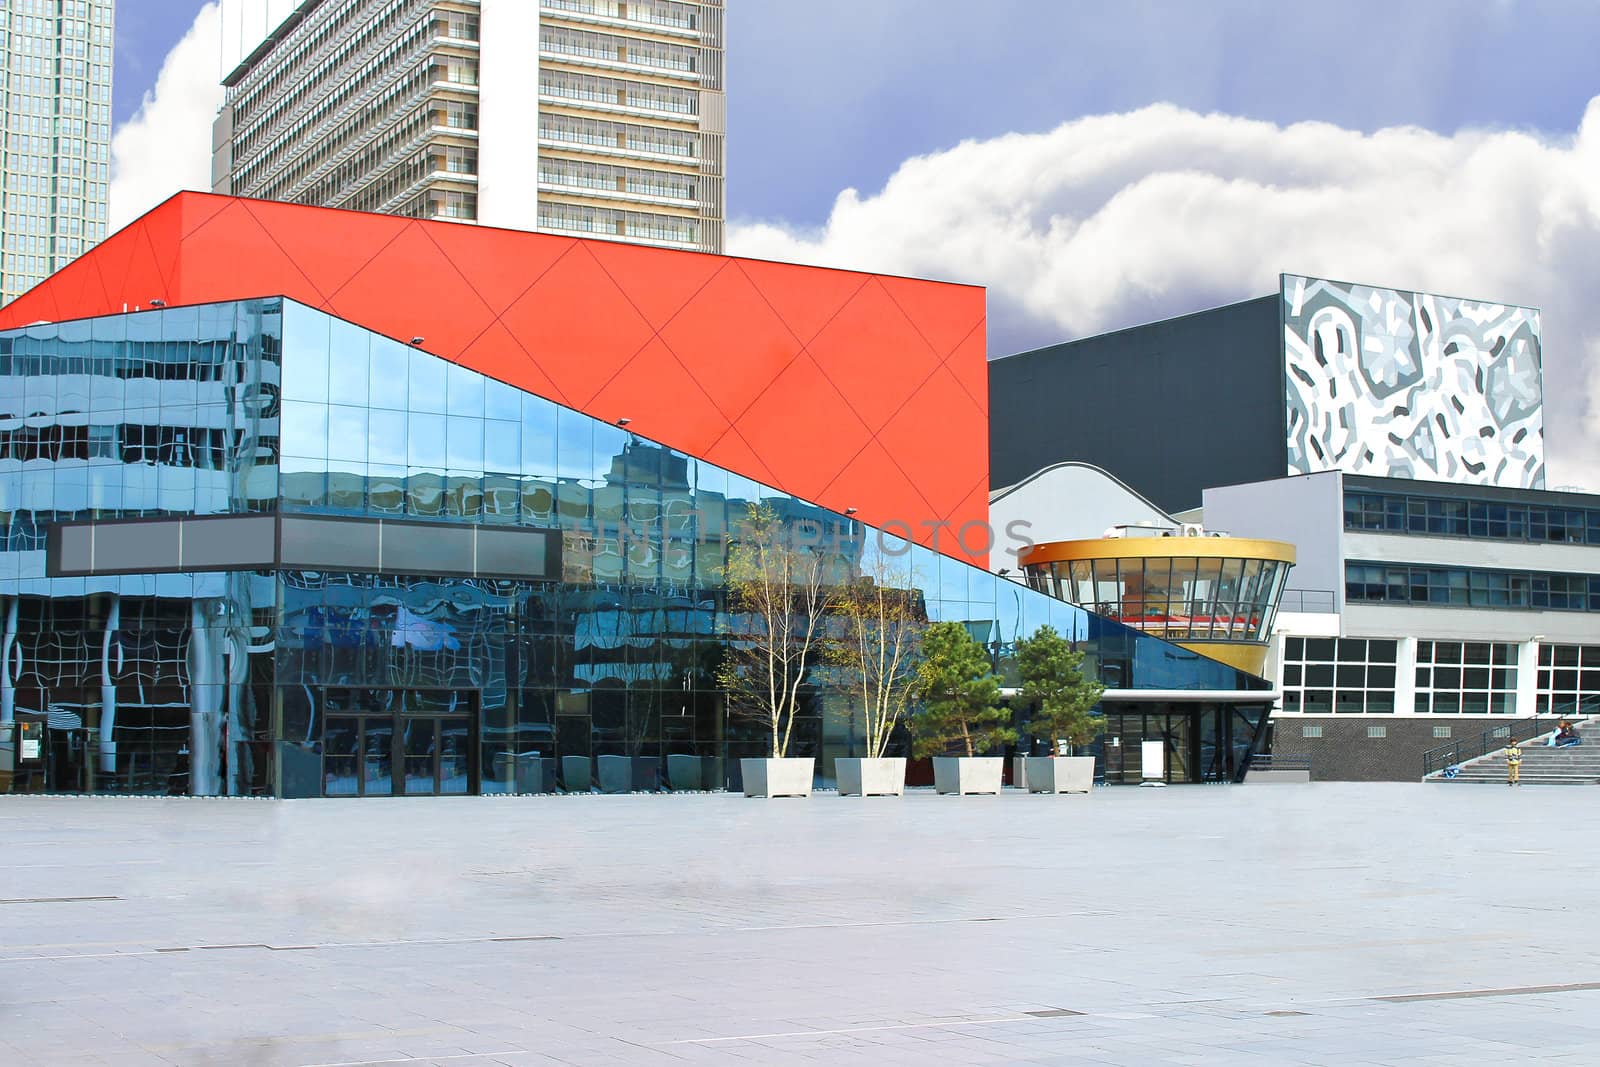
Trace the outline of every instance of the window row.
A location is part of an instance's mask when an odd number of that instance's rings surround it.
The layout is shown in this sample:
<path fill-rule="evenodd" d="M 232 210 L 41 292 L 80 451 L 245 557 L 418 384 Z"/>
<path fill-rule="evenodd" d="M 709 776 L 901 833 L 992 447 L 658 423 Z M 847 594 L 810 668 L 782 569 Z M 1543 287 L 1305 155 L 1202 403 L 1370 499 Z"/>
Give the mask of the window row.
<path fill-rule="evenodd" d="M 1389 603 L 1464 606 L 1487 608 L 1600 612 L 1600 575 L 1569 574 L 1357 563 L 1346 563 L 1346 600 L 1351 603 Z"/>
<path fill-rule="evenodd" d="M 1565 508 L 1552 506 L 1437 498 L 1353 491 L 1344 496 L 1345 529 L 1503 540 L 1600 545 L 1600 508 Z"/>
<path fill-rule="evenodd" d="M 1395 703 L 1397 641 L 1353 638 L 1291 638 L 1285 638 L 1282 677 L 1284 694 L 1283 709 L 1291 712 L 1316 713 L 1394 713 Z"/>
<path fill-rule="evenodd" d="M 1231 559 L 1085 559 L 1029 568 L 1028 579 L 1034 587 L 1144 631 L 1175 640 L 1263 640 L 1270 631 L 1271 617 L 1287 567 L 1274 561 Z"/>

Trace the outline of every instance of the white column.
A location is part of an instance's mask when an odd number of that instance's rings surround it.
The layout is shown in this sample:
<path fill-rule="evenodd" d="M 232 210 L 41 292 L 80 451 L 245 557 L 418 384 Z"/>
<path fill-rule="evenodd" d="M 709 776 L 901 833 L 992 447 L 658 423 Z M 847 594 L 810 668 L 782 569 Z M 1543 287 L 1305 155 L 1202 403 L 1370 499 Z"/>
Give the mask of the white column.
<path fill-rule="evenodd" d="M 1537 713 L 1538 695 L 1538 678 L 1540 641 L 1534 638 L 1518 643 L 1517 672 L 1514 713 L 1518 717 L 1527 717 Z"/>
<path fill-rule="evenodd" d="M 483 225 L 531 231 L 537 228 L 539 41 L 539 4 L 528 0 L 480 0 L 478 183 L 478 221 Z"/>
<path fill-rule="evenodd" d="M 1398 638 L 1396 661 L 1395 699 L 1395 713 L 1400 714 L 1410 714 L 1417 711 L 1416 694 L 1417 639 L 1412 636 Z"/>

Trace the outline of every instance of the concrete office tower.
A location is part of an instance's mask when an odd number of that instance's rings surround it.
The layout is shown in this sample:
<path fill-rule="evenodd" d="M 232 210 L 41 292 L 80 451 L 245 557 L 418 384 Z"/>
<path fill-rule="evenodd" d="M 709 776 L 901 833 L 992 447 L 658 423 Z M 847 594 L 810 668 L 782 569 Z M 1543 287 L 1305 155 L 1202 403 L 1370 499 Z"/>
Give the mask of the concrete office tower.
<path fill-rule="evenodd" d="M 225 76 L 226 102 L 214 129 L 213 190 L 241 196 L 716 252 L 724 243 L 723 0 L 304 0 Z"/>
<path fill-rule="evenodd" d="M 5 210 L 0 218 L 0 302 L 8 302 L 62 267 L 103 238 L 107 228 L 114 0 L 0 0 L 0 114 L 4 127 L 4 160 L 0 175 Z"/>

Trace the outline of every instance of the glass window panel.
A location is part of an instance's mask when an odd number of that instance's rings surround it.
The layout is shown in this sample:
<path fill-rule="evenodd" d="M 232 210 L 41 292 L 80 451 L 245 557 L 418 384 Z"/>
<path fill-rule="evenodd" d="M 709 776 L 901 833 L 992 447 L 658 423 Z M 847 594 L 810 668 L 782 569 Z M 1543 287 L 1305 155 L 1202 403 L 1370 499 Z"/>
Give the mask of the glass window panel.
<path fill-rule="evenodd" d="M 484 470 L 510 474 L 520 470 L 522 461 L 521 426 L 519 421 L 496 420 L 484 421 Z"/>
<path fill-rule="evenodd" d="M 446 466 L 446 428 L 445 417 L 441 415 L 410 412 L 407 419 L 406 444 L 407 464 L 413 467 L 442 468 Z"/>
<path fill-rule="evenodd" d="M 555 404 L 540 397 L 524 394 L 520 398 L 520 421 L 521 471 L 524 475 L 553 479 L 558 473 L 557 451 L 558 447 L 558 409 Z"/>
<path fill-rule="evenodd" d="M 404 410 L 407 406 L 409 366 L 412 350 L 399 342 L 373 334 L 369 354 L 369 371 L 368 392 L 370 406 L 392 410 Z"/>
<path fill-rule="evenodd" d="M 1216 594 L 1221 582 L 1222 561 L 1217 559 L 1205 559 L 1197 561 L 1197 571 L 1193 599 L 1195 607 L 1195 634 L 1202 637 L 1211 634 L 1217 612 Z"/>
<path fill-rule="evenodd" d="M 443 470 L 409 465 L 407 470 L 406 487 L 406 514 L 424 517 L 439 517 L 445 514 L 445 475 Z"/>
<path fill-rule="evenodd" d="M 409 409 L 413 411 L 444 414 L 446 405 L 446 362 L 419 349 L 411 348 L 409 352 L 409 378 L 408 383 Z"/>
<path fill-rule="evenodd" d="M 326 401 L 328 397 L 328 351 L 331 319 L 298 303 L 285 302 L 281 394 L 286 399 L 313 401 Z"/>
<path fill-rule="evenodd" d="M 1170 612 L 1174 618 L 1175 628 L 1187 629 L 1192 627 L 1194 619 L 1198 568 L 1198 561 L 1193 559 L 1173 559 L 1172 564 L 1172 575 L 1170 583 Z"/>
<path fill-rule="evenodd" d="M 590 479 L 594 472 L 594 432 L 595 420 L 566 408 L 557 408 L 558 439 L 557 472 L 562 478 Z"/>
<path fill-rule="evenodd" d="M 481 473 L 483 469 L 484 447 L 484 424 L 482 418 L 451 415 L 447 417 L 447 467 L 457 470 Z"/>
<path fill-rule="evenodd" d="M 329 360 L 329 399 L 334 403 L 365 406 L 369 399 L 369 351 L 372 334 L 363 328 L 338 319 L 330 319 Z"/>
<path fill-rule="evenodd" d="M 484 381 L 485 387 L 485 416 L 492 419 L 515 421 L 521 419 L 523 392 L 515 387 L 494 379 L 485 377 Z"/>
<path fill-rule="evenodd" d="M 760 497 L 760 487 L 758 483 L 733 472 L 727 472 L 728 483 L 727 494 L 727 504 L 730 511 L 730 522 L 736 522 L 738 516 L 743 515 L 749 503 L 758 501 Z"/>
<path fill-rule="evenodd" d="M 1120 618 L 1128 624 L 1140 629 L 1148 613 L 1147 579 L 1145 573 L 1145 561 L 1138 559 L 1121 559 L 1118 568 L 1120 595 Z"/>
<path fill-rule="evenodd" d="M 405 495 L 406 471 L 404 466 L 388 464 L 368 464 L 368 510 L 380 514 L 402 514 L 405 509 Z M 373 416 L 399 414 L 403 421 L 403 413 L 375 412 Z"/>
<path fill-rule="evenodd" d="M 1153 629 L 1164 629 L 1171 613 L 1171 586 L 1173 582 L 1173 560 L 1144 560 L 1144 613 L 1148 617 Z"/>
<path fill-rule="evenodd" d="M 280 445 L 285 456 L 326 458 L 327 453 L 328 410 L 325 404 L 296 401 L 284 401 L 281 411 Z"/>
<path fill-rule="evenodd" d="M 407 462 L 407 414 L 403 411 L 374 409 L 369 413 L 368 424 L 367 457 L 370 463 L 402 465 Z"/>
<path fill-rule="evenodd" d="M 368 458 L 368 412 L 366 408 L 331 405 L 328 409 L 328 457 L 332 460 L 365 464 Z"/>
<path fill-rule="evenodd" d="M 482 418 L 484 414 L 485 396 L 485 381 L 483 376 L 459 364 L 446 363 L 447 413 L 454 416 Z"/>
<path fill-rule="evenodd" d="M 626 430 L 608 423 L 594 421 L 593 434 L 593 464 L 591 477 L 602 480 L 615 469 L 620 472 L 623 468 L 624 452 L 630 437 Z"/>

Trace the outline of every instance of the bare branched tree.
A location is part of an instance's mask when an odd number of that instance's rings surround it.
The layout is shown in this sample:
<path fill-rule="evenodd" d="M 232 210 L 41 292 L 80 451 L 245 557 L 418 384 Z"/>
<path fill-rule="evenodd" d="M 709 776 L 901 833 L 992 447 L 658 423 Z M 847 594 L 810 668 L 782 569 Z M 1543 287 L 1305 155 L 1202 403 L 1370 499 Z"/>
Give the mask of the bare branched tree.
<path fill-rule="evenodd" d="M 928 623 L 924 600 L 909 566 L 898 566 L 887 557 L 880 559 L 873 574 L 866 574 L 842 590 L 839 598 L 837 636 L 828 646 L 828 658 L 859 695 L 867 758 L 882 758 L 894 730 L 906 714 L 915 675 L 921 636 Z"/>
<path fill-rule="evenodd" d="M 817 537 L 784 521 L 770 504 L 752 504 L 734 532 L 727 563 L 728 615 L 728 642 L 717 679 L 727 694 L 729 714 L 760 723 L 769 732 L 773 758 L 787 755 L 808 671 L 825 646 L 827 617 L 836 611 L 841 589 L 832 581 L 837 569 L 832 555 Z"/>

